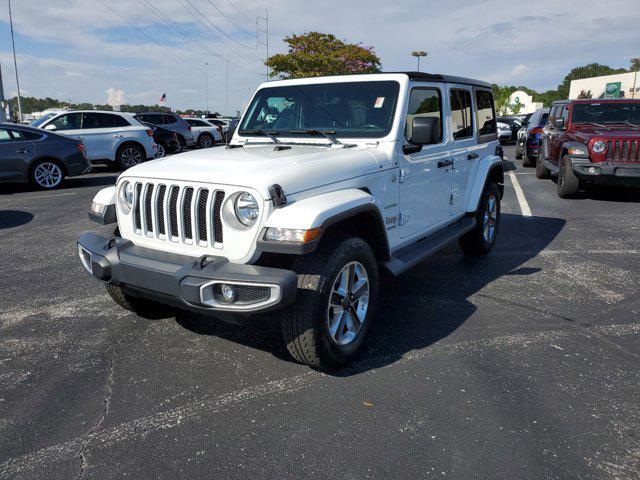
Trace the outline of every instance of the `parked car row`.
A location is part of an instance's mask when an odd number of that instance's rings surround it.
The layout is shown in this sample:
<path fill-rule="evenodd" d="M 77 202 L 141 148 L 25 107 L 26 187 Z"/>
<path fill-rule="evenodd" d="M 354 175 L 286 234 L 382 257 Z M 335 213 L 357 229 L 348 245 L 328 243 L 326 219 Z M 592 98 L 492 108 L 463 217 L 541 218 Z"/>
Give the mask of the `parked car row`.
<path fill-rule="evenodd" d="M 628 99 L 589 99 L 585 100 L 567 100 L 554 102 L 550 109 L 539 110 L 533 114 L 518 146 L 525 167 L 535 165 L 537 178 L 546 179 L 552 176 L 557 177 L 557 191 L 560 198 L 570 198 L 580 191 L 595 185 L 607 185 L 625 187 L 640 187 L 640 100 Z"/>
<path fill-rule="evenodd" d="M 124 170 L 148 160 L 179 152 L 187 147 L 196 146 L 206 149 L 222 142 L 227 130 L 210 119 L 183 118 L 173 113 L 146 112 L 137 114 L 111 111 L 81 110 L 76 111 L 61 110 L 50 113 L 26 126 L 2 123 L 0 131 L 0 182 L 31 182 L 36 188 L 45 189 L 59 188 L 66 177 L 88 172 L 93 164 L 105 163 Z"/>

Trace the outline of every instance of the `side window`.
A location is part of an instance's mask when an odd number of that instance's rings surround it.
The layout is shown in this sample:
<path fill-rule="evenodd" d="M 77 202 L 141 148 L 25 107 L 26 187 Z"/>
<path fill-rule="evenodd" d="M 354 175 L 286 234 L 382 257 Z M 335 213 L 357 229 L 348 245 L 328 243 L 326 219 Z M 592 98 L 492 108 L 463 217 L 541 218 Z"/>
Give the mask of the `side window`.
<path fill-rule="evenodd" d="M 104 114 L 105 116 L 109 118 L 109 122 L 108 122 L 111 127 L 126 127 L 131 126 L 131 125 L 127 119 L 121 116 L 112 114 Z"/>
<path fill-rule="evenodd" d="M 2 129 L 0 129 L 0 143 L 10 142 L 13 140 L 8 130 Z"/>
<path fill-rule="evenodd" d="M 105 127 L 102 115 L 98 113 L 82 113 L 82 121 L 83 129 L 92 129 L 103 128 Z"/>
<path fill-rule="evenodd" d="M 562 117 L 564 120 L 565 127 L 568 123 L 569 117 L 569 105 L 567 105 L 564 109 L 562 113 Z"/>
<path fill-rule="evenodd" d="M 451 116 L 453 135 L 454 140 L 458 140 L 471 137 L 473 134 L 473 122 L 471 114 L 471 96 L 469 92 L 465 90 L 451 90 L 450 94 Z"/>
<path fill-rule="evenodd" d="M 496 134 L 497 128 L 495 117 L 493 96 L 490 91 L 482 90 L 476 90 L 477 118 L 478 129 L 480 136 L 485 135 Z"/>
<path fill-rule="evenodd" d="M 172 124 L 177 122 L 176 118 L 170 115 L 162 115 L 163 118 L 162 123 L 165 124 Z"/>
<path fill-rule="evenodd" d="M 439 126 L 438 139 L 436 143 L 442 142 L 442 111 L 441 98 L 439 90 L 431 88 L 414 88 L 411 92 L 407 111 L 405 133 L 405 138 L 411 138 L 412 132 L 412 121 L 414 117 L 430 117 L 439 119 Z"/>
<path fill-rule="evenodd" d="M 556 119 L 561 118 L 563 114 L 564 106 L 560 106 L 562 105 L 558 106 L 557 106 L 555 114 L 553 121 L 554 123 L 552 126 L 555 127 L 555 121 Z"/>
<path fill-rule="evenodd" d="M 81 113 L 72 113 L 66 114 L 57 117 L 46 125 L 55 125 L 57 130 L 73 130 L 81 128 Z"/>
<path fill-rule="evenodd" d="M 26 141 L 27 139 L 23 133 L 19 130 L 10 130 L 10 133 L 14 140 L 17 141 Z"/>
<path fill-rule="evenodd" d="M 549 116 L 549 114 L 547 113 L 543 113 L 545 114 L 542 114 L 541 118 L 538 124 L 538 126 L 542 127 L 547 123 Z"/>

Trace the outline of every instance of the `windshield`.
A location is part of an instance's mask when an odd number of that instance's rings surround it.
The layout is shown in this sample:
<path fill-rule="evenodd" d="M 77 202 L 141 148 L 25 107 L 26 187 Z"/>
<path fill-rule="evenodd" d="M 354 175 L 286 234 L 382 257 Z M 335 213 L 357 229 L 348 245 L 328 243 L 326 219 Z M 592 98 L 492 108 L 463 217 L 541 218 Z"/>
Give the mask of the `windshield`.
<path fill-rule="evenodd" d="M 33 120 L 29 125 L 31 126 L 38 127 L 51 118 L 55 115 L 57 115 L 54 113 L 50 113 L 40 118 Z"/>
<path fill-rule="evenodd" d="M 240 126 L 240 135 L 245 131 L 261 130 L 276 134 L 287 134 L 292 131 L 311 130 L 331 131 L 336 136 L 359 138 L 377 138 L 386 136 L 391 129 L 400 85 L 394 81 L 370 81 L 322 84 L 290 85 L 278 87 L 269 87 L 259 90 L 249 106 Z"/>
<path fill-rule="evenodd" d="M 578 103 L 573 106 L 572 121 L 573 124 L 583 124 L 587 123 L 598 124 L 623 124 L 628 123 L 640 125 L 640 103 L 597 103 Z"/>

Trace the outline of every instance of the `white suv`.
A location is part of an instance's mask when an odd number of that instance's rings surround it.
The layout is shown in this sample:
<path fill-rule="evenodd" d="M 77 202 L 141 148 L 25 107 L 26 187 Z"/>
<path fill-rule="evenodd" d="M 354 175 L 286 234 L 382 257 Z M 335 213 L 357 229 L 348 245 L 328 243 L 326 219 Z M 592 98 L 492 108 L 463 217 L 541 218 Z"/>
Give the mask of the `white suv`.
<path fill-rule="evenodd" d="M 257 89 L 227 149 L 196 150 L 132 168 L 121 175 L 115 186 L 101 190 L 94 199 L 89 216 L 100 224 L 118 223 L 113 239 L 86 232 L 78 240 L 79 257 L 87 272 L 106 283 L 107 291 L 118 304 L 143 315 L 162 304 L 247 324 L 249 315 L 278 309 L 285 344 L 295 359 L 317 368 L 334 368 L 348 363 L 358 353 L 374 320 L 381 282 L 380 269 L 397 276 L 456 239 L 467 255 L 484 255 L 492 249 L 498 232 L 504 175 L 490 84 L 458 77 L 420 73 L 399 73 L 313 78 L 268 82 Z"/>
<path fill-rule="evenodd" d="M 213 146 L 217 143 L 222 143 L 223 139 L 222 129 L 218 126 L 211 123 L 209 119 L 191 118 L 183 118 L 191 127 L 195 143 L 201 148 L 208 148 Z"/>
<path fill-rule="evenodd" d="M 133 114 L 118 112 L 87 110 L 89 111 L 63 111 L 47 117 L 41 122 L 35 122 L 31 125 L 71 137 L 82 139 L 85 145 L 88 158 L 93 162 L 105 161 L 116 162 L 120 168 L 125 169 L 136 165 L 148 159 L 154 158 L 157 152 L 157 147 L 153 139 L 153 132 L 134 118 Z"/>

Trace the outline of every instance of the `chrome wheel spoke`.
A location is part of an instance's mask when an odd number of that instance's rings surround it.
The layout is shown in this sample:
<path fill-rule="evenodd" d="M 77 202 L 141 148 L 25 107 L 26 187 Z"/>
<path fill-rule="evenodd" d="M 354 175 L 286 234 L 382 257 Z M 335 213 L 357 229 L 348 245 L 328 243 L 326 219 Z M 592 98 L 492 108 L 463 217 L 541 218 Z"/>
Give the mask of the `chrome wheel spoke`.
<path fill-rule="evenodd" d="M 327 313 L 328 330 L 333 341 L 339 345 L 346 345 L 355 340 L 361 329 L 367 313 L 369 298 L 369 283 L 367 273 L 363 265 L 358 262 L 351 262 L 342 268 L 336 276 L 329 297 L 329 303 Z"/>

